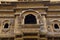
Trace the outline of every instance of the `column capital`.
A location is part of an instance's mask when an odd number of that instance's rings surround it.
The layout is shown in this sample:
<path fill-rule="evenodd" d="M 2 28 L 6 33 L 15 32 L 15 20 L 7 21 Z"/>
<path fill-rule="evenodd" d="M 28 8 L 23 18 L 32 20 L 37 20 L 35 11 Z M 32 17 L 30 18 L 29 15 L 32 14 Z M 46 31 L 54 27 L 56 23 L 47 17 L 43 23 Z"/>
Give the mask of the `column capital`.
<path fill-rule="evenodd" d="M 48 13 L 44 12 L 41 12 L 41 15 L 46 15 Z"/>

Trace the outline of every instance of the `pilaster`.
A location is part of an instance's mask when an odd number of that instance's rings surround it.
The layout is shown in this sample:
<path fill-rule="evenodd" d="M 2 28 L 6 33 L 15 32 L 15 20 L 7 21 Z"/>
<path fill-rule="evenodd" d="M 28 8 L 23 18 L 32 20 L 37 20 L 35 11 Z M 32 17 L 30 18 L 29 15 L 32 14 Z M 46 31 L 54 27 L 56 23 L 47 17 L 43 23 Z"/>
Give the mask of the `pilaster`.
<path fill-rule="evenodd" d="M 45 14 L 41 14 L 42 18 L 42 28 L 41 32 L 44 34 L 48 33 L 47 32 L 47 28 L 46 17 L 46 13 L 45 15 L 46 12 L 43 13 Z"/>
<path fill-rule="evenodd" d="M 15 14 L 15 22 L 14 33 L 17 34 L 19 33 L 18 28 L 18 19 L 19 15 L 17 11 Z"/>

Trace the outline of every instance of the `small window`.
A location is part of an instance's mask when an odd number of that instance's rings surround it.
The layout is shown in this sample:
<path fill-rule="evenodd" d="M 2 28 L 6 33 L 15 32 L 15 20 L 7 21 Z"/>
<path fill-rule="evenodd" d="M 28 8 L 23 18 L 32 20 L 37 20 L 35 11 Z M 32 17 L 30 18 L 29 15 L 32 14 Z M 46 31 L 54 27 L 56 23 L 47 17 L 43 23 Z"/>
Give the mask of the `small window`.
<path fill-rule="evenodd" d="M 7 22 L 4 26 L 4 28 L 8 28 L 9 24 Z"/>
<path fill-rule="evenodd" d="M 34 15 L 30 14 L 26 16 L 25 15 L 25 19 L 24 23 L 27 24 L 36 24 L 37 23 L 36 18 Z"/>
<path fill-rule="evenodd" d="M 60 29 L 59 28 L 58 24 L 54 24 L 54 28 L 56 29 Z"/>

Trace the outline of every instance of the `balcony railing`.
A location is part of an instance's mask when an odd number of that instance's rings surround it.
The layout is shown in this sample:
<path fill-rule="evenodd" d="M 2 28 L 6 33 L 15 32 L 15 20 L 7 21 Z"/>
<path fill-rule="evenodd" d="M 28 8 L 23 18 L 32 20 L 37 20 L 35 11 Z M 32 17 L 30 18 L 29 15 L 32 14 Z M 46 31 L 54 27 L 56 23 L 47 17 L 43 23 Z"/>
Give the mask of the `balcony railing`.
<path fill-rule="evenodd" d="M 18 26 L 21 26 L 23 28 L 40 28 L 40 24 L 25 24 L 21 25 Z"/>
<path fill-rule="evenodd" d="M 22 38 L 39 38 L 39 36 L 25 36 Z"/>

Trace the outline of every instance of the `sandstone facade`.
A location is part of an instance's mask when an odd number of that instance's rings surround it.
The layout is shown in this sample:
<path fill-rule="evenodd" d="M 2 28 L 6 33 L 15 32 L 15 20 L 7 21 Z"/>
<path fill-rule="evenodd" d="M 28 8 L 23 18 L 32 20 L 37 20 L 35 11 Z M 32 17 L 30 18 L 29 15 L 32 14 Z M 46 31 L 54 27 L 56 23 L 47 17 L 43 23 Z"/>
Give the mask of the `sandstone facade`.
<path fill-rule="evenodd" d="M 54 1 L 54 3 L 49 1 L 24 1 L 21 0 L 17 1 L 10 2 L 6 1 L 1 1 L 0 6 L 0 40 L 60 40 L 60 3 L 58 2 L 55 3 Z"/>

